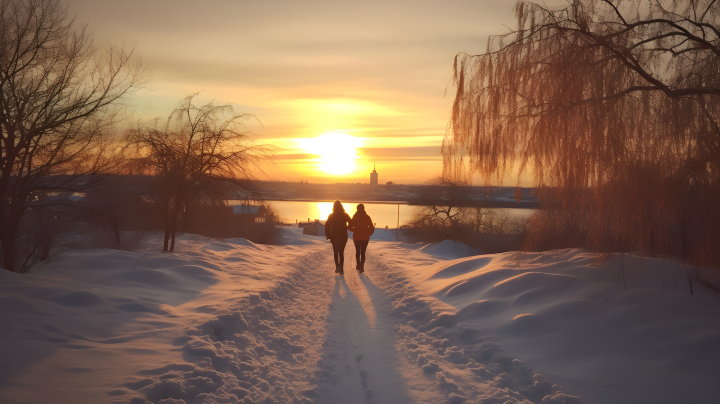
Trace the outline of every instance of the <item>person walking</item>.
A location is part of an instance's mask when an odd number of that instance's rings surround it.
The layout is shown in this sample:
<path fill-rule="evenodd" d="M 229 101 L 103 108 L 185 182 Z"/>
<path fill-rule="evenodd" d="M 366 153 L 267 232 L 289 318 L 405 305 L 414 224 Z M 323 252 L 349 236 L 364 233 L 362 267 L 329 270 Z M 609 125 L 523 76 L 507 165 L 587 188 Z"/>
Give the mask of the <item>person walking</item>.
<path fill-rule="evenodd" d="M 335 273 L 343 274 L 344 258 L 344 252 L 348 239 L 347 230 L 353 230 L 351 217 L 345 211 L 340 201 L 336 200 L 333 205 L 333 212 L 329 215 L 325 224 L 325 238 L 330 240 L 333 247 L 334 259 L 336 266 Z"/>
<path fill-rule="evenodd" d="M 353 241 L 355 245 L 356 259 L 357 264 L 356 268 L 358 272 L 363 273 L 364 271 L 365 256 L 370 237 L 374 232 L 375 229 L 371 218 L 366 212 L 363 204 L 358 204 L 356 213 L 352 216 L 353 232 Z"/>

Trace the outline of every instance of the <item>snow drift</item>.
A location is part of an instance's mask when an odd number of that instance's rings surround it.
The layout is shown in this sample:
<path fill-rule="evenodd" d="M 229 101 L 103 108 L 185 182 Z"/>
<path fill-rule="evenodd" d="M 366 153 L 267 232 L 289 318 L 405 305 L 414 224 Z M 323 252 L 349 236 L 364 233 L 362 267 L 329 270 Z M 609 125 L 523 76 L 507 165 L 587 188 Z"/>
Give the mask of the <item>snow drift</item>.
<path fill-rule="evenodd" d="M 681 402 L 714 403 L 720 401 L 720 296 L 690 270 L 674 262 L 620 254 L 592 254 L 578 250 L 483 255 L 450 241 L 429 245 L 397 243 L 393 234 L 380 228 L 370 245 L 364 276 L 351 271 L 354 251 L 349 242 L 345 278 L 335 277 L 330 245 L 319 237 L 301 235 L 299 229 L 283 228 L 283 246 L 257 245 L 243 239 L 217 240 L 191 235 L 179 236 L 175 254 L 158 253 L 159 237 L 147 239 L 142 251 L 91 250 L 67 251 L 23 275 L 0 270 L 0 401 L 4 403 L 66 402 L 155 403 L 441 403 L 672 403 Z"/>

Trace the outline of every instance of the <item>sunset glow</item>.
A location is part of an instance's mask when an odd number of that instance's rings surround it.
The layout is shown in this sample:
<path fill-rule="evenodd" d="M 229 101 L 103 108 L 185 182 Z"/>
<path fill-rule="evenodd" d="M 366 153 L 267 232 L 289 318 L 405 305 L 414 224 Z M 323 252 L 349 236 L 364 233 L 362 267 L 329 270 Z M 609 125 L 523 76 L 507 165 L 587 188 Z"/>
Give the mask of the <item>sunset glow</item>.
<path fill-rule="evenodd" d="M 318 217 L 322 220 L 326 220 L 328 216 L 332 213 L 333 203 L 331 202 L 318 202 L 317 205 L 318 212 Z"/>
<path fill-rule="evenodd" d="M 344 133 L 327 133 L 314 138 L 299 140 L 300 147 L 309 153 L 319 155 L 319 161 L 318 168 L 326 173 L 334 175 L 342 175 L 347 174 L 356 169 L 355 160 L 357 157 L 357 148 L 362 146 L 362 140 Z"/>
<path fill-rule="evenodd" d="M 454 56 L 461 52 L 480 53 L 485 47 L 487 35 L 501 32 L 513 22 L 511 4 L 499 1 L 469 2 L 351 2 L 340 5 L 319 0 L 266 2 L 240 2 L 225 0 L 206 2 L 177 2 L 172 0 L 107 2 L 83 0 L 62 0 L 79 23 L 87 23 L 96 43 L 128 44 L 152 69 L 152 82 L 127 101 L 135 114 L 128 122 L 164 118 L 187 93 L 200 92 L 196 102 L 234 103 L 236 112 L 251 114 L 247 130 L 259 142 L 277 147 L 273 160 L 263 160 L 256 177 L 266 180 L 320 183 L 367 183 L 375 161 L 382 182 L 421 183 L 442 172 L 440 150 L 451 113 L 453 95 L 451 83 Z M 330 133 L 343 135 L 320 141 L 311 140 Z"/>

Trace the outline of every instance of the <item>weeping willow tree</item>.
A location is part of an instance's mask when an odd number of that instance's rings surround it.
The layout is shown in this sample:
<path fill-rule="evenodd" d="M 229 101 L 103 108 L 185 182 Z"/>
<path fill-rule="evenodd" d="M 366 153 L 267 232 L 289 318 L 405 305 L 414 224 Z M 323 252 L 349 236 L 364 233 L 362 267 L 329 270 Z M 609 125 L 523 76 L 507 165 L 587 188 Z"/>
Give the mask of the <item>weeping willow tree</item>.
<path fill-rule="evenodd" d="M 691 262 L 717 266 L 720 260 L 720 125 L 720 3 L 716 0 L 682 1 L 614 0 L 573 0 L 559 7 L 520 2 L 515 6 L 517 28 L 505 35 L 490 38 L 484 55 L 457 55 L 454 64 L 456 92 L 450 128 L 443 145 L 445 175 L 468 176 L 477 173 L 489 181 L 494 177 L 501 181 L 508 172 L 531 172 L 541 189 L 545 212 L 537 216 L 529 248 L 552 248 L 583 245 L 600 249 L 639 251 L 655 254 L 680 254 Z"/>

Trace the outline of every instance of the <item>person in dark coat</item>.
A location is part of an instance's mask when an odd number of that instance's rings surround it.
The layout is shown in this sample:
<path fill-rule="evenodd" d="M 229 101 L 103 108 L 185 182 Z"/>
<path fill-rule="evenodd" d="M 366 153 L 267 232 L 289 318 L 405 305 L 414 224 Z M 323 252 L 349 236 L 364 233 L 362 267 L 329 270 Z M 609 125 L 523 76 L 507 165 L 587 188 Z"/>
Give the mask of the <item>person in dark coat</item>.
<path fill-rule="evenodd" d="M 334 257 L 336 268 L 336 273 L 343 274 L 344 256 L 344 250 L 348 240 L 347 230 L 352 230 L 352 221 L 350 217 L 345 211 L 340 201 L 336 200 L 333 205 L 333 212 L 329 215 L 325 224 L 325 238 L 330 240 L 333 247 Z"/>
<path fill-rule="evenodd" d="M 352 216 L 353 232 L 353 241 L 355 246 L 357 269 L 360 273 L 364 272 L 365 253 L 368 245 L 370 236 L 373 234 L 375 229 L 371 218 L 366 212 L 363 204 L 358 204 L 356 213 Z"/>

